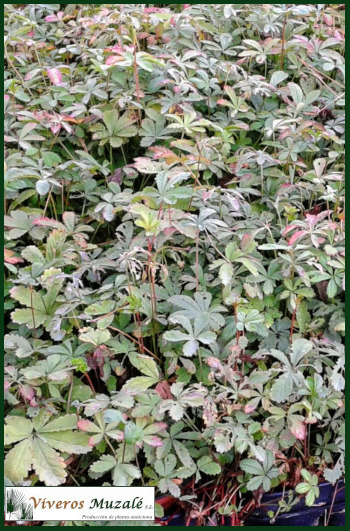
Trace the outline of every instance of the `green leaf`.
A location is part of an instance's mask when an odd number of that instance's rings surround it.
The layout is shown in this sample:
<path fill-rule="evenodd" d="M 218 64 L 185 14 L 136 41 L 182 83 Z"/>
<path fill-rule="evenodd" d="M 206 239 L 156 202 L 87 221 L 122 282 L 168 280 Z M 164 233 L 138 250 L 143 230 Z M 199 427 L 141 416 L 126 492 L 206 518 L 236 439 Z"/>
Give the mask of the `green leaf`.
<path fill-rule="evenodd" d="M 249 473 L 255 475 L 264 475 L 264 471 L 262 466 L 258 461 L 251 459 L 243 459 L 240 463 L 240 468 L 247 473 Z"/>
<path fill-rule="evenodd" d="M 262 476 L 256 476 L 258 477 L 254 477 L 249 480 L 246 486 L 249 491 L 253 491 L 258 489 L 261 485 L 263 482 L 264 477 Z"/>
<path fill-rule="evenodd" d="M 214 461 L 213 460 L 210 456 L 202 456 L 197 462 L 197 466 L 199 470 L 206 474 L 211 475 L 216 475 L 220 474 L 221 470 L 221 468 L 220 464 Z"/>
<path fill-rule="evenodd" d="M 31 345 L 28 340 L 19 335 L 13 334 L 6 334 L 4 338 L 4 349 L 15 350 L 15 355 L 19 358 L 25 358 L 31 355 L 33 352 Z"/>
<path fill-rule="evenodd" d="M 96 346 L 104 345 L 111 338 L 111 334 L 108 330 L 104 330 L 87 328 L 80 329 L 79 339 L 83 342 L 90 343 Z"/>
<path fill-rule="evenodd" d="M 67 474 L 65 468 L 66 466 L 63 458 L 54 450 L 44 442 L 37 438 L 35 438 L 33 442 L 34 467 L 36 473 L 39 477 L 39 479 L 47 485 L 53 486 L 57 486 L 64 483 Z"/>
<path fill-rule="evenodd" d="M 305 498 L 305 504 L 308 506 L 312 506 L 314 503 L 317 496 L 317 491 L 316 493 L 314 489 L 310 489 Z"/>
<path fill-rule="evenodd" d="M 112 477 L 114 486 L 128 486 L 132 484 L 135 479 L 139 479 L 141 477 L 141 473 L 139 469 L 135 465 L 122 463 L 118 463 L 115 467 L 113 471 Z"/>
<path fill-rule="evenodd" d="M 156 381 L 160 380 L 159 379 L 159 371 L 156 363 L 153 358 L 148 356 L 134 353 L 129 353 L 129 359 L 133 366 L 137 368 L 141 373 L 152 378 Z"/>
<path fill-rule="evenodd" d="M 271 399 L 279 403 L 280 403 L 288 399 L 292 392 L 293 388 L 293 379 L 292 374 L 288 373 L 279 377 L 271 387 Z"/>
<path fill-rule="evenodd" d="M 4 433 L 4 444 L 7 445 L 21 440 L 26 439 L 31 435 L 33 429 L 32 424 L 30 420 L 19 416 L 7 416 L 5 420 Z"/>
<path fill-rule="evenodd" d="M 24 439 L 19 443 L 7 453 L 4 464 L 4 475 L 12 481 L 17 482 L 23 481 L 27 477 L 28 473 L 31 469 L 34 461 L 34 457 L 32 440 L 28 439 Z"/>
<path fill-rule="evenodd" d="M 297 338 L 293 343 L 291 349 L 291 354 L 290 356 L 293 366 L 297 366 L 304 357 L 312 350 L 313 346 L 312 342 L 302 338 Z"/>
<path fill-rule="evenodd" d="M 174 342 L 187 341 L 190 337 L 189 335 L 177 330 L 173 330 L 165 332 L 163 336 L 165 340 L 172 342 Z"/>
<path fill-rule="evenodd" d="M 129 391 L 140 392 L 144 391 L 155 384 L 158 383 L 159 379 L 157 378 L 146 376 L 141 376 L 137 377 L 131 378 L 124 384 L 123 388 L 123 391 Z"/>

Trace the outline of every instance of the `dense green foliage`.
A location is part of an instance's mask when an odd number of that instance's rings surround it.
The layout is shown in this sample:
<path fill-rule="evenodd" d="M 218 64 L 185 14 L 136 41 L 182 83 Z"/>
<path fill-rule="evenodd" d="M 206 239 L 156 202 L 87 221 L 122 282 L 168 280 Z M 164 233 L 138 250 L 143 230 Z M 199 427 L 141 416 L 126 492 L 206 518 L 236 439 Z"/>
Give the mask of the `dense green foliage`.
<path fill-rule="evenodd" d="M 202 525 L 216 512 L 243 518 L 241 494 L 248 491 L 261 493 L 275 487 L 294 488 L 311 506 L 318 495 L 317 481 L 336 481 L 343 475 L 344 309 L 344 12 L 339 4 L 206 4 L 147 8 L 144 4 L 68 4 L 62 11 L 59 4 L 7 4 L 5 8 L 5 299 L 6 320 L 5 353 L 6 446 L 5 475 L 14 485 L 156 485 L 157 492 L 183 498 Z M 213 485 L 213 510 L 199 487 Z"/>

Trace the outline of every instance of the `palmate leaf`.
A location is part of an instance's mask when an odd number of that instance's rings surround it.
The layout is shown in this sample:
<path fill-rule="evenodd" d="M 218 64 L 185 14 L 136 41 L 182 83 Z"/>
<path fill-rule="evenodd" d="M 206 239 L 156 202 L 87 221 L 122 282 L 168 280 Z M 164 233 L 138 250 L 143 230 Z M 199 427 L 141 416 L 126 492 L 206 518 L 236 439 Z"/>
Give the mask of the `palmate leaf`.
<path fill-rule="evenodd" d="M 272 452 L 268 451 L 264 452 L 265 456 L 263 462 L 259 462 L 253 459 L 243 459 L 240 463 L 240 468 L 245 472 L 253 476 L 254 477 L 250 478 L 246 486 L 249 491 L 257 490 L 261 485 L 264 491 L 269 491 L 271 487 L 271 479 L 276 478 L 279 474 L 279 469 L 274 466 L 274 458 Z"/>
<path fill-rule="evenodd" d="M 50 381 L 59 382 L 69 378 L 71 370 L 68 360 L 63 360 L 59 354 L 53 354 L 45 360 L 38 361 L 36 364 L 27 367 L 21 370 L 21 373 L 29 380 L 36 380 L 41 378 L 45 378 Z"/>
<path fill-rule="evenodd" d="M 194 323 L 194 327 L 192 327 L 190 320 L 179 312 L 175 314 L 172 314 L 169 319 L 171 322 L 180 324 L 185 328 L 188 333 L 186 334 L 180 331 L 175 330 L 171 330 L 164 333 L 164 339 L 171 342 L 185 342 L 182 348 L 184 355 L 188 357 L 194 356 L 199 347 L 199 342 L 208 345 L 214 343 L 217 337 L 215 333 L 208 330 L 203 332 L 203 328 L 207 325 L 204 320 L 195 319 Z"/>
<path fill-rule="evenodd" d="M 137 392 L 141 392 L 158 383 L 160 379 L 155 377 L 149 376 L 138 376 L 129 379 L 124 385 L 122 389 L 124 391 L 132 392 L 133 394 L 137 394 Z"/>
<path fill-rule="evenodd" d="M 19 417 L 8 417 L 6 418 L 6 422 L 4 434 L 4 444 L 7 445 L 20 441 L 29 437 L 33 430 L 32 422 L 28 419 Z"/>
<path fill-rule="evenodd" d="M 153 378 L 158 381 L 159 379 L 159 370 L 156 363 L 154 359 L 149 356 L 137 354 L 135 352 L 131 352 L 128 357 L 133 366 L 137 368 L 141 373 L 145 375 Z"/>
<path fill-rule="evenodd" d="M 134 465 L 126 463 L 118 463 L 114 456 L 108 455 L 103 455 L 100 459 L 91 465 L 89 471 L 89 475 L 93 478 L 97 478 L 101 477 L 108 472 L 111 471 L 113 484 L 115 486 L 130 486 L 135 479 L 139 479 L 141 476 L 140 470 Z"/>
<path fill-rule="evenodd" d="M 34 461 L 34 456 L 33 443 L 31 439 L 25 439 L 20 442 L 11 450 L 10 450 L 6 456 L 4 464 L 4 476 L 12 481 L 17 482 L 21 481 L 26 478 L 28 473 L 32 468 Z"/>
<path fill-rule="evenodd" d="M 121 117 L 116 110 L 111 110 L 103 112 L 103 119 L 106 129 L 94 133 L 93 138 L 97 140 L 101 140 L 103 145 L 108 140 L 112 146 L 117 148 L 121 146 L 125 138 L 131 137 L 137 135 L 137 128 L 133 125 L 134 121 L 133 119 L 129 118 L 124 113 Z"/>
<path fill-rule="evenodd" d="M 216 331 L 225 324 L 225 319 L 222 313 L 228 311 L 223 305 L 215 305 L 211 306 L 212 296 L 209 292 L 204 293 L 200 292 L 201 293 L 195 293 L 193 298 L 185 295 L 175 295 L 168 300 L 177 307 L 182 309 L 172 314 L 171 317 L 176 317 L 181 315 L 189 319 L 202 324 L 202 329 L 208 326 L 213 330 Z"/>
<path fill-rule="evenodd" d="M 206 474 L 211 475 L 216 475 L 220 474 L 221 470 L 221 468 L 220 464 L 216 462 L 209 456 L 202 456 L 197 462 L 197 466 L 200 471 Z"/>
<path fill-rule="evenodd" d="M 165 117 L 153 109 L 146 109 L 147 118 L 142 121 L 141 128 L 139 131 L 139 135 L 143 137 L 141 141 L 141 146 L 148 147 L 155 143 L 158 140 L 165 140 L 170 138 L 169 132 L 165 126 L 166 122 Z"/>
<path fill-rule="evenodd" d="M 45 485 L 56 486 L 64 483 L 67 474 L 65 470 L 66 465 L 63 458 L 54 450 L 43 441 L 38 438 L 33 438 L 33 462 L 35 471 L 41 481 L 45 483 Z"/>
<path fill-rule="evenodd" d="M 33 238 L 37 239 L 41 239 L 46 231 L 35 225 L 35 219 L 39 216 L 29 216 L 24 212 L 20 210 L 13 210 L 10 215 L 4 217 L 4 225 L 6 228 L 10 228 L 9 237 L 14 240 L 20 238 L 28 232 Z"/>
<path fill-rule="evenodd" d="M 293 388 L 293 379 L 292 374 L 288 373 L 283 375 L 278 378 L 271 388 L 271 399 L 279 403 L 283 402 L 288 399 L 292 392 Z"/>
<path fill-rule="evenodd" d="M 63 451 L 73 454 L 83 454 L 89 452 L 88 436 L 76 431 L 76 414 L 66 415 L 50 421 L 51 415 L 43 409 L 33 421 L 17 416 L 7 416 L 4 433 L 5 437 L 5 445 L 20 441 L 7 454 L 5 460 L 5 476 L 12 481 L 19 482 L 26 478 L 28 472 L 33 468 L 41 481 L 50 486 L 56 486 L 64 483 L 67 474 L 65 461 L 56 450 Z"/>
<path fill-rule="evenodd" d="M 10 291 L 11 297 L 26 307 L 25 309 L 16 309 L 11 314 L 11 318 L 15 323 L 24 324 L 31 329 L 44 325 L 47 332 L 48 330 L 54 339 L 54 333 L 51 328 L 53 318 L 56 310 L 60 306 L 57 302 L 57 297 L 63 285 L 63 279 L 58 276 L 62 270 L 50 268 L 45 271 L 41 278 L 41 282 L 46 291 L 38 292 L 33 289 L 22 286 L 15 286 Z"/>
<path fill-rule="evenodd" d="M 98 346 L 103 345 L 111 338 L 111 334 L 108 330 L 87 328 L 87 327 L 80 330 L 80 334 L 79 337 L 80 341 L 85 343 L 89 343 L 97 347 Z"/>

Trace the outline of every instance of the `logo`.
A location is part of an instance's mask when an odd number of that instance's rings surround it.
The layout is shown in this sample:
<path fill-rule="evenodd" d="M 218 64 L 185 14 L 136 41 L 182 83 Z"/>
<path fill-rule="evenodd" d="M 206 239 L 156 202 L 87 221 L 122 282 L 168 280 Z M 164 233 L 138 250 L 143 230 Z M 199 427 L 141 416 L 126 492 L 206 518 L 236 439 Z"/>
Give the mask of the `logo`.
<path fill-rule="evenodd" d="M 114 520 L 155 521 L 155 487 L 149 487 L 23 487 L 5 487 L 6 521 L 46 521 L 54 520 L 77 521 L 105 521 Z"/>
<path fill-rule="evenodd" d="M 6 511 L 8 520 L 13 520 L 17 521 L 22 520 L 33 520 L 33 503 L 21 489 L 13 488 L 6 488 Z"/>

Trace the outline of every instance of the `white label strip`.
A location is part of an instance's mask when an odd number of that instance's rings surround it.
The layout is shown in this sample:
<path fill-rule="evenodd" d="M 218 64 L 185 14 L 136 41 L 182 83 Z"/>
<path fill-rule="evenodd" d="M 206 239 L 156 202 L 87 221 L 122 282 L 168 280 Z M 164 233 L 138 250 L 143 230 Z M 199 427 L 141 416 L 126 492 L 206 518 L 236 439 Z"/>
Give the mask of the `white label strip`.
<path fill-rule="evenodd" d="M 18 487 L 5 487 L 5 499 L 6 521 L 13 521 L 29 520 L 46 521 L 58 520 L 62 521 L 123 520 L 140 520 L 154 521 L 155 517 L 154 511 L 155 501 L 155 487 Z"/>

